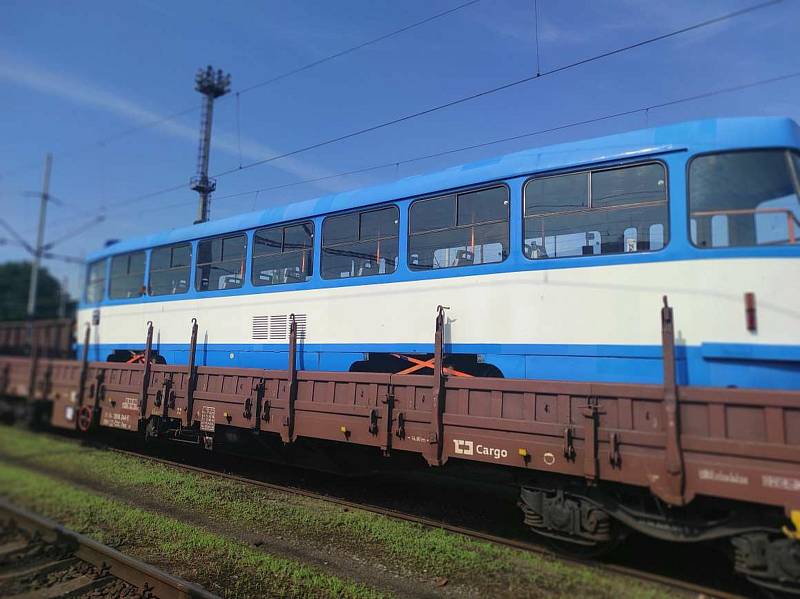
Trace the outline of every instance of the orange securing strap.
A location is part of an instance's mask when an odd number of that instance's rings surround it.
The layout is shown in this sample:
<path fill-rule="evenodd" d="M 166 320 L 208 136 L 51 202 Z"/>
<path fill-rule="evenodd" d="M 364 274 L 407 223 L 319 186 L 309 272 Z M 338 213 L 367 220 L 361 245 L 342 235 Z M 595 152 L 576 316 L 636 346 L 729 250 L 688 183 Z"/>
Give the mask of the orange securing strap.
<path fill-rule="evenodd" d="M 392 356 L 405 360 L 414 364 L 415 365 L 396 373 L 401 375 L 406 374 L 411 374 L 424 368 L 434 369 L 434 358 L 424 361 L 408 356 L 397 354 L 392 354 Z M 470 378 L 474 378 L 473 375 L 448 367 L 443 367 L 443 371 L 445 374 Z"/>

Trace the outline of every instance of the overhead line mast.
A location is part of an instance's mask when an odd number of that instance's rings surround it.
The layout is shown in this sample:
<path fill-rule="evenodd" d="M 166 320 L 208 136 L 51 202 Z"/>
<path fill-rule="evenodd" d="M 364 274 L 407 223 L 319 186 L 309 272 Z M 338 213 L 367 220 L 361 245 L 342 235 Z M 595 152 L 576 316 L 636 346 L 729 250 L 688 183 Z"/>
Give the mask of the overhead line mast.
<path fill-rule="evenodd" d="M 48 153 L 46 156 L 44 169 L 42 191 L 40 195 L 40 206 L 37 236 L 33 259 L 31 267 L 31 272 L 27 305 L 27 318 L 32 321 L 35 316 L 37 299 L 39 271 L 44 251 L 44 244 L 45 224 L 47 205 L 50 196 L 49 192 L 51 171 L 52 167 L 52 154 Z"/>
<path fill-rule="evenodd" d="M 220 69 L 216 71 L 209 65 L 204 69 L 199 69 L 195 77 L 195 89 L 202 94 L 204 98 L 201 115 L 201 125 L 197 167 L 197 175 L 190 180 L 191 188 L 199 193 L 200 199 L 198 209 L 198 214 L 195 224 L 206 222 L 210 217 L 210 193 L 216 189 L 216 180 L 208 177 L 208 172 L 214 100 L 228 93 L 230 89 L 231 77 Z"/>

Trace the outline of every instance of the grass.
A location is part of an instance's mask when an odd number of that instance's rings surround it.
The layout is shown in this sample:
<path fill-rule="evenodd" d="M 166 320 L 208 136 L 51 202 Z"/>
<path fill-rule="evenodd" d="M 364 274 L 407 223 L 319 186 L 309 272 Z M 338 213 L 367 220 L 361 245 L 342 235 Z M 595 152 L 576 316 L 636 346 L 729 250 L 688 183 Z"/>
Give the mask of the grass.
<path fill-rule="evenodd" d="M 195 572 L 201 583 L 230 597 L 274 596 L 281 597 L 342 597 L 371 599 L 382 597 L 380 593 L 364 586 L 316 571 L 312 568 L 286 559 L 262 553 L 245 544 L 210 533 L 202 529 L 159 514 L 140 509 L 72 486 L 22 468 L 0 463 L 0 487 L 2 494 L 13 502 L 24 505 L 104 543 L 123 544 L 127 552 L 136 547 L 144 560 L 157 563 L 169 556 L 170 566 L 185 572 Z"/>
<path fill-rule="evenodd" d="M 286 537 L 356 557 L 368 563 L 381 562 L 404 574 L 425 580 L 445 576 L 454 584 L 509 596 L 556 597 L 560 596 L 631 597 L 642 599 L 665 596 L 663 589 L 586 567 L 573 565 L 533 553 L 522 552 L 358 510 L 349 510 L 331 503 L 253 487 L 228 480 L 174 469 L 136 458 L 84 447 L 78 444 L 0 426 L 0 456 L 16 459 L 18 464 L 86 482 L 113 493 L 127 496 L 146 495 L 148 500 L 185 513 L 191 513 L 240 531 L 259 531 L 262 535 Z M 242 543 L 203 533 L 175 520 L 159 520 L 166 538 L 183 538 L 175 533 L 176 525 L 184 531 L 192 530 L 192 541 L 176 540 L 180 547 L 163 548 L 167 555 L 192 547 L 192 552 L 226 557 L 221 561 L 229 568 L 232 546 L 247 548 L 246 560 L 263 559 L 263 554 Z M 367 590 L 350 585 L 344 595 L 344 582 L 312 573 L 301 566 L 272 558 L 258 567 L 277 573 L 279 594 L 294 583 L 291 572 L 297 572 L 298 588 L 322 589 L 337 596 L 359 596 Z M 51 494 L 48 504 L 33 504 L 33 508 L 63 509 L 60 496 Z M 85 511 L 74 511 L 82 503 L 70 501 L 69 517 L 87 517 Z M 63 482 L 49 481 L 40 475 L 29 474 L 41 485 L 66 486 Z M 162 518 L 136 508 L 137 518 Z M 132 522 L 123 519 L 128 534 L 135 529 Z M 31 492 L 22 499 L 33 501 L 37 495 Z M 12 470 L 20 476 L 28 471 L 16 467 Z M 95 531 L 96 520 L 86 524 Z M 111 505 L 115 502 L 95 496 Z M 234 560 L 240 564 L 244 554 Z"/>

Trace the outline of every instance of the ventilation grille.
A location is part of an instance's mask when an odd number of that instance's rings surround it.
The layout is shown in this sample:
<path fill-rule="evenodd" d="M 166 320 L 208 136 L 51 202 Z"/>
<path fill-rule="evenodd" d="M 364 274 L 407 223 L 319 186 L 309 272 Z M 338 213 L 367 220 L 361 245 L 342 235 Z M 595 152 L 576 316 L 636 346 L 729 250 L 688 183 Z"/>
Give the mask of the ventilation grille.
<path fill-rule="evenodd" d="M 270 335 L 270 340 L 285 340 L 287 337 L 287 327 L 288 315 L 270 315 L 270 327 L 269 331 Z"/>
<path fill-rule="evenodd" d="M 253 316 L 252 321 L 252 340 L 266 340 L 275 341 L 288 340 L 289 324 L 289 315 L 285 314 L 277 315 L 265 315 Z M 295 318 L 297 325 L 297 336 L 298 340 L 304 340 L 306 337 L 307 323 L 307 314 L 296 314 Z"/>
<path fill-rule="evenodd" d="M 297 326 L 297 340 L 304 340 L 306 336 L 306 328 L 307 314 L 296 314 L 295 318 Z"/>
<path fill-rule="evenodd" d="M 269 339 L 269 316 L 254 316 L 252 320 L 252 339 L 257 340 L 265 340 Z"/>

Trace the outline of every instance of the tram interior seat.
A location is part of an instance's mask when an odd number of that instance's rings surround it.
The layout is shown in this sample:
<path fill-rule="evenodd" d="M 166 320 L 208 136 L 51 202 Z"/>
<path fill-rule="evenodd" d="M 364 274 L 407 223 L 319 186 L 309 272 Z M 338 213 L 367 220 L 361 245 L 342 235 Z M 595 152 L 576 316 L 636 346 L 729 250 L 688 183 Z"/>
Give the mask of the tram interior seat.
<path fill-rule="evenodd" d="M 362 276 L 377 274 L 379 273 L 379 264 L 375 261 L 368 261 L 364 262 L 359 271 L 359 275 Z"/>
<path fill-rule="evenodd" d="M 461 266 L 470 265 L 474 264 L 474 259 L 475 257 L 474 252 L 467 250 L 458 250 L 456 256 L 454 266 Z"/>
<path fill-rule="evenodd" d="M 284 282 L 300 281 L 304 281 L 306 277 L 305 278 L 305 273 L 301 271 L 298 267 L 287 267 L 284 271 Z"/>
<path fill-rule="evenodd" d="M 224 275 L 219 278 L 219 282 L 218 289 L 225 289 L 236 288 L 241 287 L 242 283 L 242 279 L 237 275 Z"/>
<path fill-rule="evenodd" d="M 547 258 L 548 256 L 547 252 L 545 247 L 534 242 L 528 244 L 524 244 L 523 249 L 524 254 L 526 258 L 532 259 Z"/>

